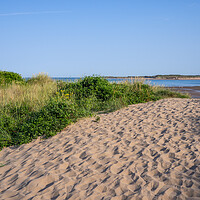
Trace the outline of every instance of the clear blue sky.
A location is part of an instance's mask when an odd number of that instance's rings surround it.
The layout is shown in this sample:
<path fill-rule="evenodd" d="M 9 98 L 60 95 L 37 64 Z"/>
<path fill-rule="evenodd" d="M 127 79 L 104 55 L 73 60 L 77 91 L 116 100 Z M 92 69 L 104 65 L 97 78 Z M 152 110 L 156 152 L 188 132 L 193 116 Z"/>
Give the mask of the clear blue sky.
<path fill-rule="evenodd" d="M 200 0 L 0 0 L 0 70 L 12 71 L 20 73 L 24 77 L 31 76 L 41 72 L 45 72 L 52 76 L 76 77 L 95 74 L 100 75 L 113 75 L 117 76 L 138 75 L 173 74 L 200 74 Z"/>

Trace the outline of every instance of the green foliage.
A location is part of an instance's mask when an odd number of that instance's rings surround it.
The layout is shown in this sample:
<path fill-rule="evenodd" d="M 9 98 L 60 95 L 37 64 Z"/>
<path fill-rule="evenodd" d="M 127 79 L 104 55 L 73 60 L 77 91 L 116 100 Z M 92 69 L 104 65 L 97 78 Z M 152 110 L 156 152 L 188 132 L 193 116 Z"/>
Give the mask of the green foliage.
<path fill-rule="evenodd" d="M 82 97 L 88 97 L 92 95 L 96 96 L 97 99 L 104 101 L 110 99 L 113 94 L 113 91 L 112 84 L 108 82 L 109 81 L 101 77 L 87 76 L 89 77 L 86 77 L 78 83 L 80 86 L 81 91 L 82 95 Z"/>
<path fill-rule="evenodd" d="M 6 89 L 0 90 L 0 96 L 2 100 L 6 93 L 7 95 L 5 99 L 10 101 L 0 105 L 0 149 L 7 146 L 14 145 L 18 145 L 29 142 L 39 136 L 49 137 L 54 135 L 69 124 L 75 122 L 79 118 L 89 116 L 97 112 L 110 112 L 131 104 L 153 101 L 163 98 L 172 97 L 179 97 L 183 98 L 188 96 L 163 88 L 153 87 L 141 82 L 129 83 L 110 83 L 102 77 L 89 76 L 77 82 L 73 83 L 59 82 L 55 83 L 47 75 L 40 75 L 31 79 L 22 87 L 15 86 L 14 89 L 12 85 Z M 16 96 L 11 95 L 17 90 L 21 97 L 15 102 Z M 31 90 L 38 91 L 36 96 L 31 95 Z M 96 121 L 101 120 L 97 116 Z M 46 92 L 45 96 L 41 95 Z M 37 103 L 37 107 L 33 105 Z M 9 99 L 8 96 L 8 90 L 9 92 Z"/>
<path fill-rule="evenodd" d="M 94 121 L 95 122 L 99 122 L 100 121 L 100 117 L 98 116 L 97 116 Z"/>
<path fill-rule="evenodd" d="M 21 75 L 20 75 L 17 73 L 4 71 L 0 71 L 0 85 L 7 85 L 13 83 L 11 82 L 23 83 L 25 82 Z"/>
<path fill-rule="evenodd" d="M 4 164 L 0 163 L 0 167 L 3 167 L 7 164 Z"/>
<path fill-rule="evenodd" d="M 190 95 L 188 94 L 184 94 L 179 92 L 173 91 L 169 89 L 161 87 L 156 87 L 154 90 L 156 96 L 163 98 L 167 98 L 171 97 L 172 99 L 172 97 L 177 98 L 190 98 Z"/>
<path fill-rule="evenodd" d="M 78 117 L 77 106 L 74 102 L 68 101 L 66 101 L 61 98 L 51 98 L 48 104 L 41 109 L 41 110 L 37 112 L 33 112 L 28 116 L 26 120 L 21 122 L 16 128 L 12 136 L 13 138 L 13 143 L 16 144 L 21 144 L 26 143 L 38 137 L 39 136 L 44 136 L 48 137 L 57 134 L 55 133 L 61 130 L 67 125 L 71 123 L 76 121 L 77 117 Z"/>
<path fill-rule="evenodd" d="M 59 91 L 61 90 L 65 90 L 66 92 L 75 94 L 75 98 L 78 100 L 82 99 L 83 98 L 87 98 L 93 96 L 95 96 L 98 100 L 105 101 L 111 98 L 113 94 L 113 89 L 112 84 L 108 82 L 108 80 L 98 76 L 88 76 L 83 79 L 75 83 L 68 83 L 64 84 L 63 82 L 59 82 Z"/>
<path fill-rule="evenodd" d="M 8 131 L 6 131 L 1 128 L 0 129 L 0 150 L 3 146 L 4 147 L 8 146 L 12 144 L 11 139 L 12 141 L 10 134 L 6 132 Z"/>

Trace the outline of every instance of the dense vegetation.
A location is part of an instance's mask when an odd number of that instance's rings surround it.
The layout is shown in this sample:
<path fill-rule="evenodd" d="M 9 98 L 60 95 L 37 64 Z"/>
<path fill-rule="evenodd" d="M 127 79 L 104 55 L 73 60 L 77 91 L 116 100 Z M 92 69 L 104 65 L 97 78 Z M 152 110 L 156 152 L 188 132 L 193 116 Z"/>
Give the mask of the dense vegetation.
<path fill-rule="evenodd" d="M 188 96 L 160 87 L 152 87 L 139 81 L 132 83 L 127 82 L 116 84 L 118 83 L 109 83 L 106 79 L 96 76 L 86 77 L 74 83 L 64 82 L 56 82 L 47 76 L 40 74 L 39 75 L 30 79 L 22 84 L 15 81 L 9 85 L 1 84 L 0 87 L 0 149 L 7 146 L 18 145 L 29 142 L 39 136 L 48 137 L 56 134 L 69 124 L 76 121 L 80 118 L 90 116 L 100 111 L 109 112 L 123 107 L 132 104 L 158 100 L 158 99 L 170 97 L 188 97 Z"/>
<path fill-rule="evenodd" d="M 3 85 L 7 85 L 13 83 L 11 82 L 24 83 L 25 80 L 23 79 L 21 75 L 17 74 L 18 73 L 4 71 L 0 71 L 0 83 L 1 87 Z"/>

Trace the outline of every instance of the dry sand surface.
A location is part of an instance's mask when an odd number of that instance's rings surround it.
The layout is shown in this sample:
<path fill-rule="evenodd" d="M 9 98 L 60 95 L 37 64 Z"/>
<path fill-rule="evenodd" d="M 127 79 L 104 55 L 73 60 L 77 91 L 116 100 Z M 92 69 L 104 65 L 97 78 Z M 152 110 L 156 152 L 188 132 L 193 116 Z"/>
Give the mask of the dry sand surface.
<path fill-rule="evenodd" d="M 23 145 L 17 148 L 5 148 L 0 153 L 0 162 L 6 166 L 0 167 L 0 200 L 16 200 L 21 199 L 38 200 L 59 199 L 57 200 L 72 199 L 96 199 L 94 200 L 141 199 L 200 199 L 200 99 L 166 99 L 155 102 L 151 102 L 143 104 L 133 105 L 115 112 L 107 114 L 100 114 L 100 122 L 95 122 L 95 118 L 91 118 L 83 119 L 76 123 L 69 126 L 59 134 L 46 140 L 37 140 L 31 143 Z"/>

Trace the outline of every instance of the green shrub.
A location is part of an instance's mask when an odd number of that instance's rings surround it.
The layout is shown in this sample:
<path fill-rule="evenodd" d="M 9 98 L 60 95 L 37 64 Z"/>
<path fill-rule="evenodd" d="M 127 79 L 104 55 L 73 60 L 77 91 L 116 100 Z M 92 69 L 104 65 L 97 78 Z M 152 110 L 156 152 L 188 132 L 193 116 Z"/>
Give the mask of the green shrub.
<path fill-rule="evenodd" d="M 113 93 L 113 91 L 112 84 L 108 82 L 109 81 L 101 77 L 97 76 L 88 76 L 81 80 L 77 83 L 77 84 L 80 95 L 80 97 L 86 97 L 86 98 L 92 95 L 95 96 L 96 96 L 96 98 L 100 100 L 105 101 L 112 97 Z"/>
<path fill-rule="evenodd" d="M 10 115 L 10 117 L 5 118 L 5 115 L 3 120 L 2 120 L 0 125 L 0 129 L 4 131 L 0 138 L 4 138 L 4 142 L 0 143 L 0 147 L 7 146 L 7 144 L 11 145 L 16 145 L 25 143 L 29 142 L 33 139 L 37 138 L 39 136 L 44 136 L 48 137 L 54 135 L 59 131 L 63 129 L 67 125 L 73 122 L 75 122 L 81 113 L 79 112 L 77 104 L 73 101 L 69 100 L 65 100 L 61 98 L 51 98 L 48 104 L 39 111 L 35 112 L 26 112 L 26 117 L 25 115 L 21 116 L 23 118 L 18 118 L 18 122 L 16 124 L 15 122 L 11 123 L 14 118 L 14 115 Z M 25 109 L 21 108 L 21 110 L 27 110 Z M 24 114 L 24 112 L 21 113 Z M 19 120 L 22 119 L 24 120 Z"/>
<path fill-rule="evenodd" d="M 0 71 L 0 85 L 5 85 L 13 83 L 11 82 L 24 83 L 25 81 L 22 77 L 22 76 L 17 73 L 4 71 Z"/>
<path fill-rule="evenodd" d="M 8 146 L 12 145 L 12 138 L 10 134 L 10 132 L 11 134 L 16 126 L 17 122 L 17 121 L 14 117 L 2 110 L 0 112 L 0 149 L 5 146 L 5 147 Z"/>
<path fill-rule="evenodd" d="M 0 127 L 0 149 L 4 147 L 6 147 L 12 145 L 12 139 L 10 134 L 5 130 Z"/>

